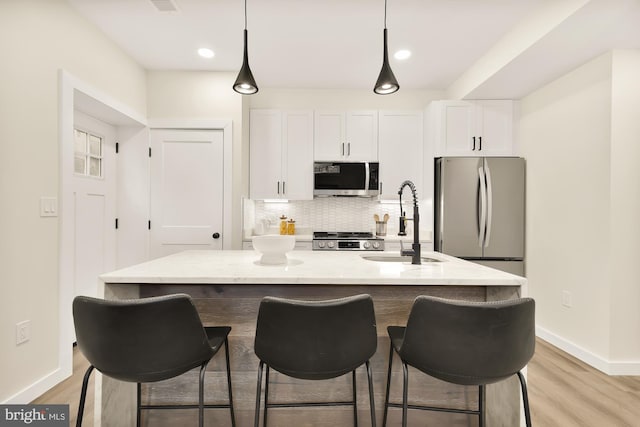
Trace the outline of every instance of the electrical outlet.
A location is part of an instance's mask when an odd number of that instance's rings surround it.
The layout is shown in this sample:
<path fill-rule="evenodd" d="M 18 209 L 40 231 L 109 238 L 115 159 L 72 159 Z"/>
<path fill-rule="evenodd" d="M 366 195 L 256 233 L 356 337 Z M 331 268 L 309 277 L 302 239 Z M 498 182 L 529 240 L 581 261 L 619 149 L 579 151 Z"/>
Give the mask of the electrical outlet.
<path fill-rule="evenodd" d="M 26 320 L 16 324 L 16 346 L 23 343 L 29 341 L 30 337 L 30 320 Z"/>
<path fill-rule="evenodd" d="M 565 290 L 566 291 L 562 291 L 561 304 L 565 307 L 570 308 L 572 305 L 572 299 L 571 294 L 570 292 Z"/>

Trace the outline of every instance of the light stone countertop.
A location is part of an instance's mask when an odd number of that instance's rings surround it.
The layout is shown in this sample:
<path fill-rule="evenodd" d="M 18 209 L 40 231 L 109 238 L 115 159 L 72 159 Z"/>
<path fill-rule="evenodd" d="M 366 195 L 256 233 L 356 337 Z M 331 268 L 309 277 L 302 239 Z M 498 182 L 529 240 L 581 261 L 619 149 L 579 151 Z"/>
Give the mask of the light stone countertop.
<path fill-rule="evenodd" d="M 407 262 L 376 262 L 363 259 L 363 255 L 381 255 L 396 256 L 398 252 L 330 251 L 295 251 L 288 253 L 288 265 L 260 265 L 260 254 L 255 251 L 231 250 L 216 251 L 210 250 L 192 250 L 178 253 L 101 275 L 100 279 L 105 283 L 196 284 L 320 284 L 343 285 L 347 284 L 447 285 L 478 286 L 514 286 L 527 287 L 525 278 L 500 271 L 436 252 L 423 252 L 422 256 L 438 259 L 443 262 L 426 263 L 419 265 L 413 265 Z"/>

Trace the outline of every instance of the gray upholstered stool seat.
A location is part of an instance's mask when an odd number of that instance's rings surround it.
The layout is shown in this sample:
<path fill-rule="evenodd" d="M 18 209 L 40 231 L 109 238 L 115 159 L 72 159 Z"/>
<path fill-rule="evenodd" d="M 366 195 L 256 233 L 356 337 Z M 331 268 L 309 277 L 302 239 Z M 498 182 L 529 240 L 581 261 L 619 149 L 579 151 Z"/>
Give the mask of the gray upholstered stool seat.
<path fill-rule="evenodd" d="M 204 408 L 230 408 L 231 424 L 235 426 L 229 361 L 228 336 L 231 328 L 227 326 L 205 328 L 190 297 L 184 293 L 166 296 L 126 300 L 106 300 L 80 296 L 73 300 L 73 315 L 78 347 L 90 363 L 84 377 L 76 426 L 81 426 L 89 378 L 94 368 L 105 375 L 122 381 L 137 383 L 137 423 L 139 427 L 141 409 L 172 409 L 195 408 L 199 409 L 199 425 L 204 426 Z M 199 384 L 199 397 L 197 405 L 141 405 L 141 384 L 174 378 L 196 367 L 200 367 Z M 206 366 L 224 344 L 225 349 L 228 393 L 228 404 L 204 404 L 204 378 Z"/>
<path fill-rule="evenodd" d="M 259 425 L 260 406 L 263 370 L 266 365 L 264 417 L 264 426 L 267 427 L 267 410 L 271 407 L 324 406 L 353 405 L 354 423 L 357 427 L 356 382 L 356 369 L 365 364 L 368 378 L 371 419 L 371 425 L 375 427 L 375 414 L 372 377 L 369 360 L 375 353 L 377 346 L 377 337 L 373 301 L 369 295 L 357 295 L 350 297 L 321 301 L 302 301 L 270 297 L 263 298 L 260 305 L 257 321 L 254 351 L 260 360 L 259 364 L 255 419 L 255 427 Z M 290 377 L 308 380 L 320 380 L 329 379 L 352 373 L 352 400 L 339 402 L 273 403 L 269 401 L 269 373 L 271 368 Z"/>
<path fill-rule="evenodd" d="M 533 355 L 535 347 L 535 301 L 529 297 L 495 302 L 473 302 L 455 301 L 419 295 L 414 302 L 406 326 L 389 326 L 390 349 L 383 423 L 385 427 L 389 407 L 402 407 L 402 426 L 407 427 L 407 409 L 417 409 L 474 414 L 479 415 L 480 427 L 484 426 L 485 386 L 517 375 L 520 380 L 527 426 L 531 426 L 526 383 L 521 372 Z M 412 366 L 426 374 L 444 381 L 461 385 L 475 385 L 479 387 L 479 409 L 458 409 L 408 404 L 408 366 Z M 389 402 L 392 367 L 394 353 L 398 354 L 403 365 L 403 400 L 401 404 Z"/>

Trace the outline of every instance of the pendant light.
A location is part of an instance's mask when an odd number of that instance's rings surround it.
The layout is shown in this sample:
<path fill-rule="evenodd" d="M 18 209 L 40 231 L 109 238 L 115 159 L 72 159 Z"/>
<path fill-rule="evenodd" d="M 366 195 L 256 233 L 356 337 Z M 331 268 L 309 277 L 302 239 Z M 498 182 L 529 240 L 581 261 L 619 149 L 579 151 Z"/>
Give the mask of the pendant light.
<path fill-rule="evenodd" d="M 243 94 L 250 95 L 258 92 L 258 88 L 249 66 L 248 59 L 248 43 L 247 20 L 247 15 L 246 0 L 245 0 L 244 17 L 245 17 L 244 36 L 244 50 L 243 63 L 233 87 L 234 91 Z"/>
<path fill-rule="evenodd" d="M 383 40 L 384 44 L 383 51 L 383 62 L 381 70 L 374 88 L 374 93 L 381 95 L 391 94 L 399 90 L 399 85 L 392 71 L 388 61 L 387 35 L 386 18 L 387 0 L 385 0 L 384 23 Z"/>

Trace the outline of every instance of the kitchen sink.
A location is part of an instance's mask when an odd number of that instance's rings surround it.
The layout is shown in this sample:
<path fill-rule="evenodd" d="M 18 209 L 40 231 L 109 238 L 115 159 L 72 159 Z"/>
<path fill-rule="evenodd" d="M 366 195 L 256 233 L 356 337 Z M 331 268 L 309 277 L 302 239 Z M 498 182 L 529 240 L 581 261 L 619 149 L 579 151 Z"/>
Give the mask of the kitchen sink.
<path fill-rule="evenodd" d="M 388 255 L 361 255 L 362 258 L 369 261 L 382 262 L 406 262 L 411 263 L 412 259 L 412 256 Z M 427 263 L 442 262 L 442 261 L 434 258 L 426 257 L 421 257 L 421 263 Z"/>

